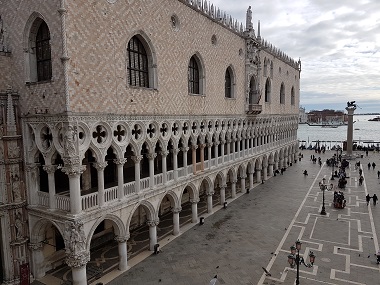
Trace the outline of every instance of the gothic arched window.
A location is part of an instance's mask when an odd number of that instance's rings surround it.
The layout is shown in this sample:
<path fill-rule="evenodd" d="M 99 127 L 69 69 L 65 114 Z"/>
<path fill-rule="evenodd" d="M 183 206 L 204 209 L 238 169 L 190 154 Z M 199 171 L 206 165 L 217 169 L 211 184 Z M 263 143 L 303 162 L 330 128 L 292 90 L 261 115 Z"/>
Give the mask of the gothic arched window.
<path fill-rule="evenodd" d="M 284 83 L 281 84 L 280 93 L 280 104 L 285 104 L 285 88 Z"/>
<path fill-rule="evenodd" d="M 127 51 L 128 53 L 128 68 L 127 66 L 128 73 L 128 77 L 129 85 L 133 86 L 144 87 L 149 87 L 149 75 L 148 58 L 147 53 L 144 46 L 140 40 L 137 36 L 133 36 L 128 43 Z"/>
<path fill-rule="evenodd" d="M 192 94 L 200 94 L 200 76 L 199 67 L 197 62 L 194 56 L 192 57 L 191 57 L 188 68 L 188 92 Z"/>
<path fill-rule="evenodd" d="M 36 50 L 37 72 L 37 81 L 44 81 L 51 80 L 52 76 L 51 54 L 50 39 L 50 33 L 47 25 L 43 20 L 38 29 L 36 37 Z"/>

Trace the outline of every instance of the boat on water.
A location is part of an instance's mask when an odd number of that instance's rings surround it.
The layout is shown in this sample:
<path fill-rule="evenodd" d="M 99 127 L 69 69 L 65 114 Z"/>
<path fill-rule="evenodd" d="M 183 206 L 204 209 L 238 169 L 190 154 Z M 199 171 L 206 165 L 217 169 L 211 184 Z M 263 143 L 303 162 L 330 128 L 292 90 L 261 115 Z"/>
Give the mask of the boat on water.
<path fill-rule="evenodd" d="M 380 116 L 375 116 L 377 117 L 367 120 L 370 121 L 380 121 Z"/>
<path fill-rule="evenodd" d="M 321 121 L 323 122 L 308 122 L 307 124 L 310 126 L 315 126 L 327 128 L 336 128 L 340 126 L 346 126 L 347 124 L 347 122 L 341 121 L 325 121 L 327 122 Z"/>

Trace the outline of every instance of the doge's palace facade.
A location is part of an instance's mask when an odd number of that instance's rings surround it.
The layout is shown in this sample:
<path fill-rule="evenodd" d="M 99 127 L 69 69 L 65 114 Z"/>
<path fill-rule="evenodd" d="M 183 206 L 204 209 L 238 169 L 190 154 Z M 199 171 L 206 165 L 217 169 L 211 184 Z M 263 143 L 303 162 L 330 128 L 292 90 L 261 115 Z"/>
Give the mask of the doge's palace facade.
<path fill-rule="evenodd" d="M 73 285 L 87 285 L 86 267 L 94 247 L 115 240 L 118 245 L 118 270 L 128 269 L 129 239 L 135 229 L 145 226 L 149 229 L 149 250 L 153 250 L 160 238 L 157 234 L 161 216 L 172 213 L 173 236 L 181 232 L 181 211 L 187 207 L 191 210 L 190 224 L 199 222 L 201 203 L 209 214 L 217 206 L 237 197 L 275 174 L 276 170 L 290 166 L 296 161 L 301 62 L 293 59 L 261 37 L 260 28 L 254 29 L 251 6 L 247 11 L 244 26 L 206 0 L 123 1 L 119 0 L 78 1 L 70 0 L 0 1 L 0 21 L 0 125 L 0 284 L 19 284 L 30 270 L 31 278 L 40 279 L 51 269 L 65 263 L 71 268 Z"/>

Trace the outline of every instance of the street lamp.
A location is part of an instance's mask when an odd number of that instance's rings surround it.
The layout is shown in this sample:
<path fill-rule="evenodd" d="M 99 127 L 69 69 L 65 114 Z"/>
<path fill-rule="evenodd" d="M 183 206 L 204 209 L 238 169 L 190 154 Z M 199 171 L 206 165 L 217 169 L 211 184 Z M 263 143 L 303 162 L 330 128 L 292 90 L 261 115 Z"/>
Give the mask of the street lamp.
<path fill-rule="evenodd" d="M 325 204 L 325 195 L 324 195 L 326 188 L 327 190 L 327 185 L 325 184 L 325 180 L 327 179 L 323 178 L 322 180 L 323 181 L 319 183 L 320 190 L 322 191 L 323 195 L 323 200 L 322 209 L 320 213 L 322 215 L 326 215 Z"/>
<path fill-rule="evenodd" d="M 294 245 L 290 247 L 291 253 L 288 257 L 288 263 L 290 264 L 291 268 L 297 267 L 296 285 L 299 285 L 299 268 L 300 264 L 302 264 L 309 268 L 313 267 L 314 262 L 316 257 L 311 250 L 309 253 L 309 263 L 305 263 L 304 257 L 300 257 L 299 252 L 300 252 L 302 243 L 298 240 L 297 240 L 295 244 L 295 247 Z"/>

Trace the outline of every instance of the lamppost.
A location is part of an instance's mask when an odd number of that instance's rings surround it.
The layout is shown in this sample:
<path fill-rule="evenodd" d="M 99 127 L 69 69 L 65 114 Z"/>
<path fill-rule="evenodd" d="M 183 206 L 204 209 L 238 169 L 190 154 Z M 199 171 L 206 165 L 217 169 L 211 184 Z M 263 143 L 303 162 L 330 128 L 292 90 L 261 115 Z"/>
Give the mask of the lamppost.
<path fill-rule="evenodd" d="M 327 179 L 323 178 L 322 180 L 323 181 L 319 183 L 320 190 L 322 191 L 323 195 L 323 200 L 322 209 L 320 213 L 322 215 L 326 215 L 325 204 L 325 195 L 324 195 L 326 188 L 327 190 L 327 185 L 325 185 L 325 180 Z"/>
<path fill-rule="evenodd" d="M 311 250 L 309 253 L 309 263 L 305 263 L 304 257 L 300 257 L 299 252 L 300 252 L 302 243 L 298 240 L 295 242 L 295 246 L 291 246 L 290 251 L 291 249 L 291 253 L 292 254 L 288 255 L 288 263 L 290 264 L 291 268 L 293 268 L 297 265 L 296 285 L 299 285 L 299 266 L 302 264 L 309 268 L 313 267 L 314 262 L 316 257 Z"/>

